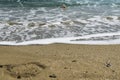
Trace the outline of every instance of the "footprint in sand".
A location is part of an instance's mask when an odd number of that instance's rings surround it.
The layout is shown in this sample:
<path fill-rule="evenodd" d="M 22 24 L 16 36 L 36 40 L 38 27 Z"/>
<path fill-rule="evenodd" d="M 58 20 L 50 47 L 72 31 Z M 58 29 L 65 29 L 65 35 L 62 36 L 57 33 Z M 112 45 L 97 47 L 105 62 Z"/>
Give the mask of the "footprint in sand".
<path fill-rule="evenodd" d="M 10 65 L 12 64 L 8 65 L 0 65 L 0 68 L 2 68 L 6 69 L 7 73 L 11 76 L 18 79 L 24 78 L 28 78 L 36 76 L 43 70 L 46 69 L 46 66 L 41 64 L 37 62 L 32 62 L 30 63 L 22 64 Z"/>

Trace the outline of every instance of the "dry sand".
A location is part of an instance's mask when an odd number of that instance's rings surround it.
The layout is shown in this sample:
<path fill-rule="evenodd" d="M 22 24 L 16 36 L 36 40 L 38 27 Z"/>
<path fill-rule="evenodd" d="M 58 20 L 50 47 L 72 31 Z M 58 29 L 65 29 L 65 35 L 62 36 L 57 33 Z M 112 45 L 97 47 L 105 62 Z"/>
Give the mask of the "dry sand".
<path fill-rule="evenodd" d="M 53 44 L 51 45 L 44 45 L 24 46 L 0 46 L 0 80 L 120 80 L 120 45 L 101 46 L 85 45 L 78 45 L 58 44 Z"/>

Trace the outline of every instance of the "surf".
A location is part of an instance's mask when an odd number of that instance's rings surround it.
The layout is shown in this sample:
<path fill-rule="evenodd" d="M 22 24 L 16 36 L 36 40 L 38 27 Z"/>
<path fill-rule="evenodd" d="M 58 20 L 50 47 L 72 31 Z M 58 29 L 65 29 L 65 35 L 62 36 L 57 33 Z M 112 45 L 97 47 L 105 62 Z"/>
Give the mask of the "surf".
<path fill-rule="evenodd" d="M 120 17 L 119 0 L 91 0 L 0 0 L 0 45 L 22 45 L 43 44 L 59 43 L 78 44 L 107 44 L 119 44 L 119 40 L 120 38 L 119 34 L 120 30 Z M 65 10 L 61 8 L 61 5 L 65 5 L 66 9 Z"/>

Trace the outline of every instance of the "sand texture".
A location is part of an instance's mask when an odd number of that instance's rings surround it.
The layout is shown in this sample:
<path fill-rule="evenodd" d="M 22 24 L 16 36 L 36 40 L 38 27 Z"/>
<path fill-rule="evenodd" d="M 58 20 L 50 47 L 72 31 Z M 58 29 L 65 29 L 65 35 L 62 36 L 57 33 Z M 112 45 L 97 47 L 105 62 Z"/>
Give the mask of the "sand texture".
<path fill-rule="evenodd" d="M 23 46 L 0 46 L 0 80 L 120 80 L 120 45 L 106 45 L 108 46 L 103 45 L 99 46 L 91 45 L 79 45 L 57 44 L 53 44 L 49 45 L 43 45 Z"/>

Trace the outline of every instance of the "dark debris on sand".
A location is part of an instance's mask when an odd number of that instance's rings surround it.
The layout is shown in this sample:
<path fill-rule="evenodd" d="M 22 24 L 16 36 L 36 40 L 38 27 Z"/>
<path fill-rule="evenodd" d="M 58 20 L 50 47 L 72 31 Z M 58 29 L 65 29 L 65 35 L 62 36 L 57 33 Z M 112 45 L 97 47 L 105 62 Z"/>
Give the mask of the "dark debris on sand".
<path fill-rule="evenodd" d="M 58 77 L 54 74 L 49 75 L 50 78 L 56 78 Z"/>

